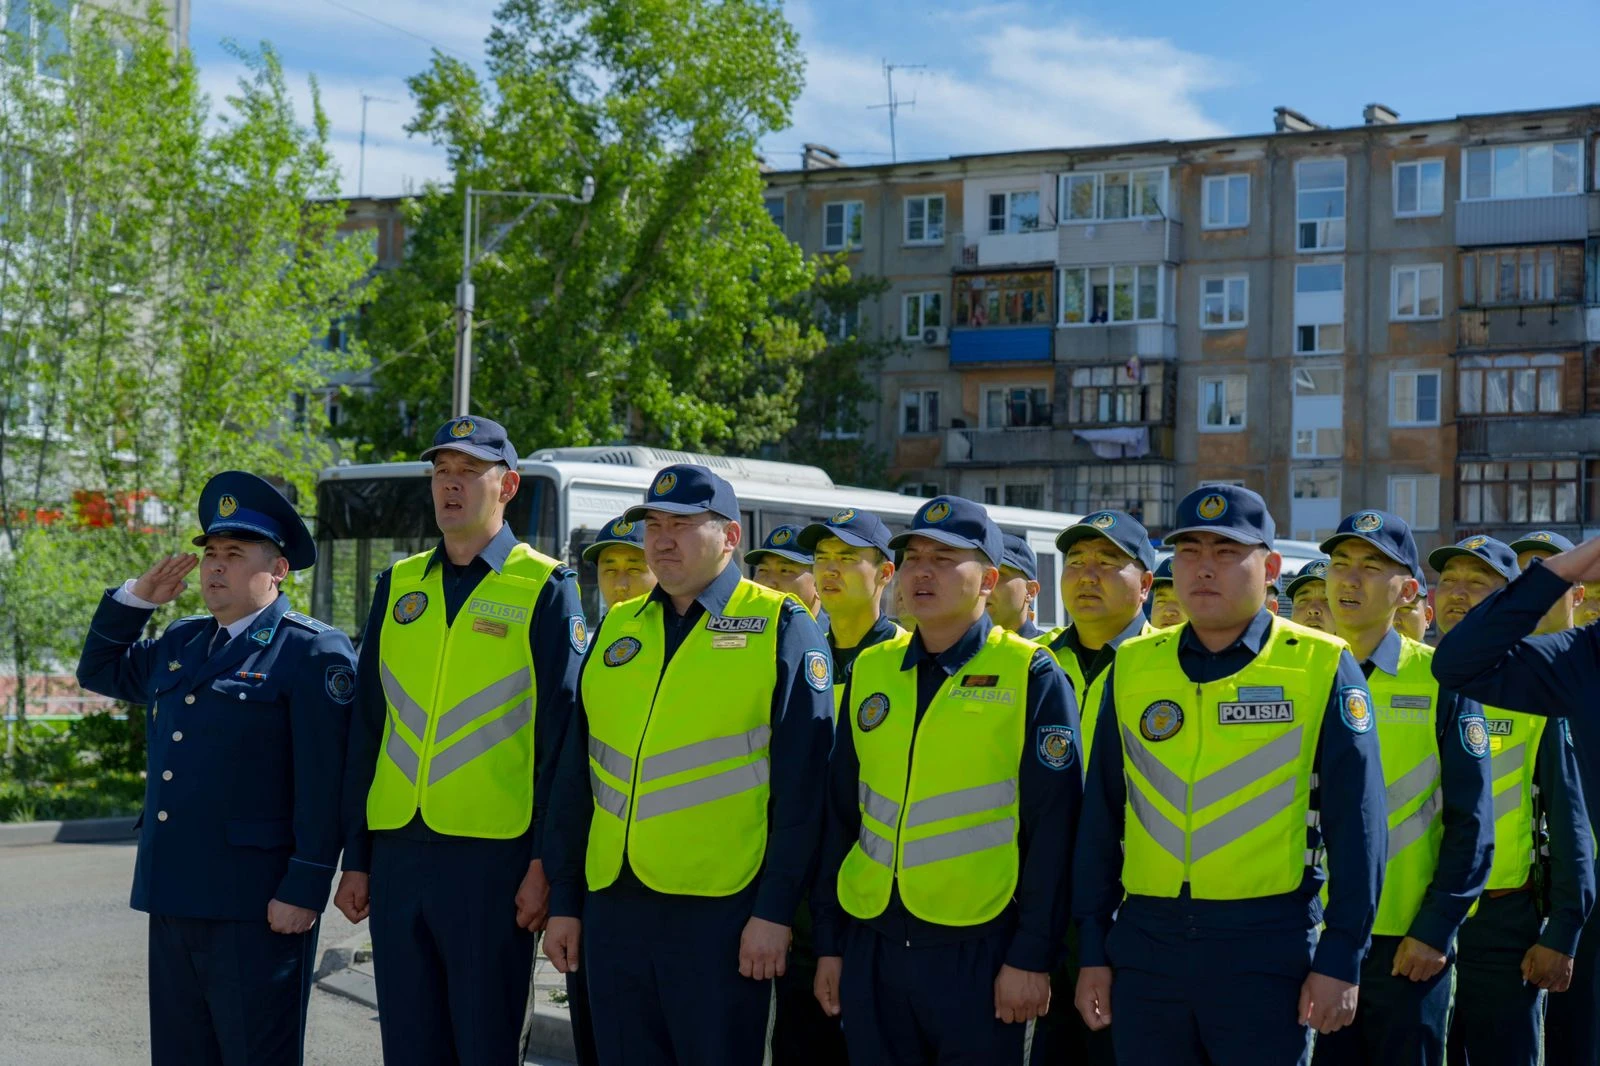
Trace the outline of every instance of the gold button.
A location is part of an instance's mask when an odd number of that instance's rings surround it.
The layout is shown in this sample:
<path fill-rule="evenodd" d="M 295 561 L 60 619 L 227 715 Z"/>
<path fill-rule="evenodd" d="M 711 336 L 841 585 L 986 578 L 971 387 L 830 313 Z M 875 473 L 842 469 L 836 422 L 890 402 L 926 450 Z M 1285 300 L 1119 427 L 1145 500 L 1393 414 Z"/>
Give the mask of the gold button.
<path fill-rule="evenodd" d="M 168 816 L 167 812 L 163 810 L 164 811 L 159 811 L 157 816 L 159 821 L 164 822 L 168 820 Z"/>
<path fill-rule="evenodd" d="M 196 699 L 195 694 L 190 694 L 185 697 L 185 703 L 191 705 L 195 703 Z"/>
<path fill-rule="evenodd" d="M 173 776 L 172 771 L 168 770 L 163 772 L 162 777 L 163 781 L 168 781 L 172 780 Z"/>
<path fill-rule="evenodd" d="M 183 738 L 183 733 L 180 731 L 175 731 L 172 735 L 172 740 L 175 742 L 180 742 Z"/>

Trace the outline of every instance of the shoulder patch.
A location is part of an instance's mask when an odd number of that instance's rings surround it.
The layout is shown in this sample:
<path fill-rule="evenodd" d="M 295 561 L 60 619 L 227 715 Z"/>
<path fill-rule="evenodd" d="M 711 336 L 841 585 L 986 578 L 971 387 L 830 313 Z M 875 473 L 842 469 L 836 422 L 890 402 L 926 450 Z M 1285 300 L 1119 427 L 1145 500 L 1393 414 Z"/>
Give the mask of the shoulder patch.
<path fill-rule="evenodd" d="M 820 651 L 813 650 L 805 652 L 804 661 L 804 670 L 807 682 L 815 691 L 822 692 L 827 690 L 831 683 L 831 664 L 828 656 Z"/>
<path fill-rule="evenodd" d="M 307 615 L 292 610 L 283 614 L 283 621 L 295 623 L 318 634 L 333 630 L 335 627 Z"/>
<path fill-rule="evenodd" d="M 325 686 L 328 697 L 340 705 L 352 703 L 355 695 L 355 673 L 348 665 L 333 665 L 326 670 Z"/>
<path fill-rule="evenodd" d="M 1074 731 L 1071 727 L 1060 725 L 1043 725 L 1038 728 L 1037 753 L 1040 763 L 1052 770 L 1063 770 L 1073 765 L 1075 761 Z"/>
<path fill-rule="evenodd" d="M 1462 743 L 1465 750 L 1476 758 L 1484 758 L 1489 753 L 1490 745 L 1488 729 L 1483 715 L 1474 714 L 1460 717 L 1459 724 Z"/>
<path fill-rule="evenodd" d="M 586 652 L 588 645 L 587 625 L 585 619 L 579 616 L 569 616 L 568 621 L 569 640 L 574 650 L 580 655 Z"/>
<path fill-rule="evenodd" d="M 1356 686 L 1346 686 L 1339 691 L 1339 707 L 1341 719 L 1353 733 L 1362 734 L 1369 732 L 1374 726 L 1370 695 L 1366 689 Z"/>

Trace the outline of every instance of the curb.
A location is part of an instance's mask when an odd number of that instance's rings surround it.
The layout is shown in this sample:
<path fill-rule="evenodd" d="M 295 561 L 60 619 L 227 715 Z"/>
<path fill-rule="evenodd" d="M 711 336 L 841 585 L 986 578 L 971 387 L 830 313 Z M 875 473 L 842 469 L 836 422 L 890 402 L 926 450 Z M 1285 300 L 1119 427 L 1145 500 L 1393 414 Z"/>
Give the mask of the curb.
<path fill-rule="evenodd" d="M 0 824 L 0 847 L 63 843 L 130 842 L 134 839 L 136 817 L 128 817 Z"/>

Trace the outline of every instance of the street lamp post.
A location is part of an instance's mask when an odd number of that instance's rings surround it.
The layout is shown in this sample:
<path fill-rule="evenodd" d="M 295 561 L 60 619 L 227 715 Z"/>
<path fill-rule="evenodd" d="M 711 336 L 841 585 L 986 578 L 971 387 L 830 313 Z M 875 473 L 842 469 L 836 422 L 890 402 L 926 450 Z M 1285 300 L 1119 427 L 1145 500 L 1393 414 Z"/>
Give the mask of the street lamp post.
<path fill-rule="evenodd" d="M 455 360 L 452 405 L 453 418 L 468 415 L 471 395 L 472 355 L 472 317 L 475 301 L 472 273 L 474 267 L 497 248 L 507 236 L 541 203 L 556 202 L 586 204 L 592 201 L 595 189 L 594 177 L 586 176 L 579 194 L 484 190 L 467 187 L 464 204 L 462 272 L 456 299 Z M 476 198 L 506 198 L 526 201 L 526 205 L 510 224 L 505 226 L 475 255 L 475 202 Z"/>

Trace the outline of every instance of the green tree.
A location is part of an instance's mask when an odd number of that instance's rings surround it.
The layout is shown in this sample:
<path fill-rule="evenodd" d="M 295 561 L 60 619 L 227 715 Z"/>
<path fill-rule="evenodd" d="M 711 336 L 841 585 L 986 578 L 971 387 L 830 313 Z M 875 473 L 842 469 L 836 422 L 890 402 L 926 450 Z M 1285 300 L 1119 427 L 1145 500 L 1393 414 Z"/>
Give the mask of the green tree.
<path fill-rule="evenodd" d="M 0 38 L 0 487 L 0 649 L 20 677 L 74 660 L 98 589 L 193 532 L 192 501 L 208 475 L 227 466 L 251 469 L 307 491 L 328 454 L 317 408 L 297 419 L 293 402 L 360 358 L 320 348 L 329 322 L 354 312 L 372 259 L 370 247 L 335 237 L 343 210 L 330 200 L 338 177 L 326 149 L 327 123 L 319 105 L 302 126 L 273 51 L 236 52 L 250 72 L 215 115 L 187 54 L 172 52 L 158 6 L 134 19 L 83 4 L 68 25 L 50 0 L 29 6 L 18 1 Z M 25 685 L 19 684 L 15 710 L 25 712 Z"/>
<path fill-rule="evenodd" d="M 476 270 L 474 408 L 503 422 L 522 446 L 591 444 L 627 439 L 674 447 L 750 452 L 792 429 L 806 369 L 823 339 L 782 310 L 811 283 L 806 264 L 765 213 L 755 146 L 761 135 L 784 126 L 803 79 L 797 37 L 776 4 L 753 0 L 506 0 L 488 39 L 485 78 L 459 60 L 436 54 L 430 68 L 409 80 L 419 111 L 409 129 L 445 148 L 455 176 L 450 188 L 431 187 L 413 207 L 408 256 L 366 316 L 365 337 L 377 362 L 371 393 L 346 401 L 358 454 L 377 459 L 414 455 L 419 435 L 449 416 L 453 362 L 452 309 L 459 275 L 464 188 L 576 192 L 586 174 L 596 179 L 593 202 L 533 209 Z M 478 220 L 485 239 L 515 217 L 522 204 L 507 200 Z M 402 401 L 412 424 L 396 418 Z"/>

